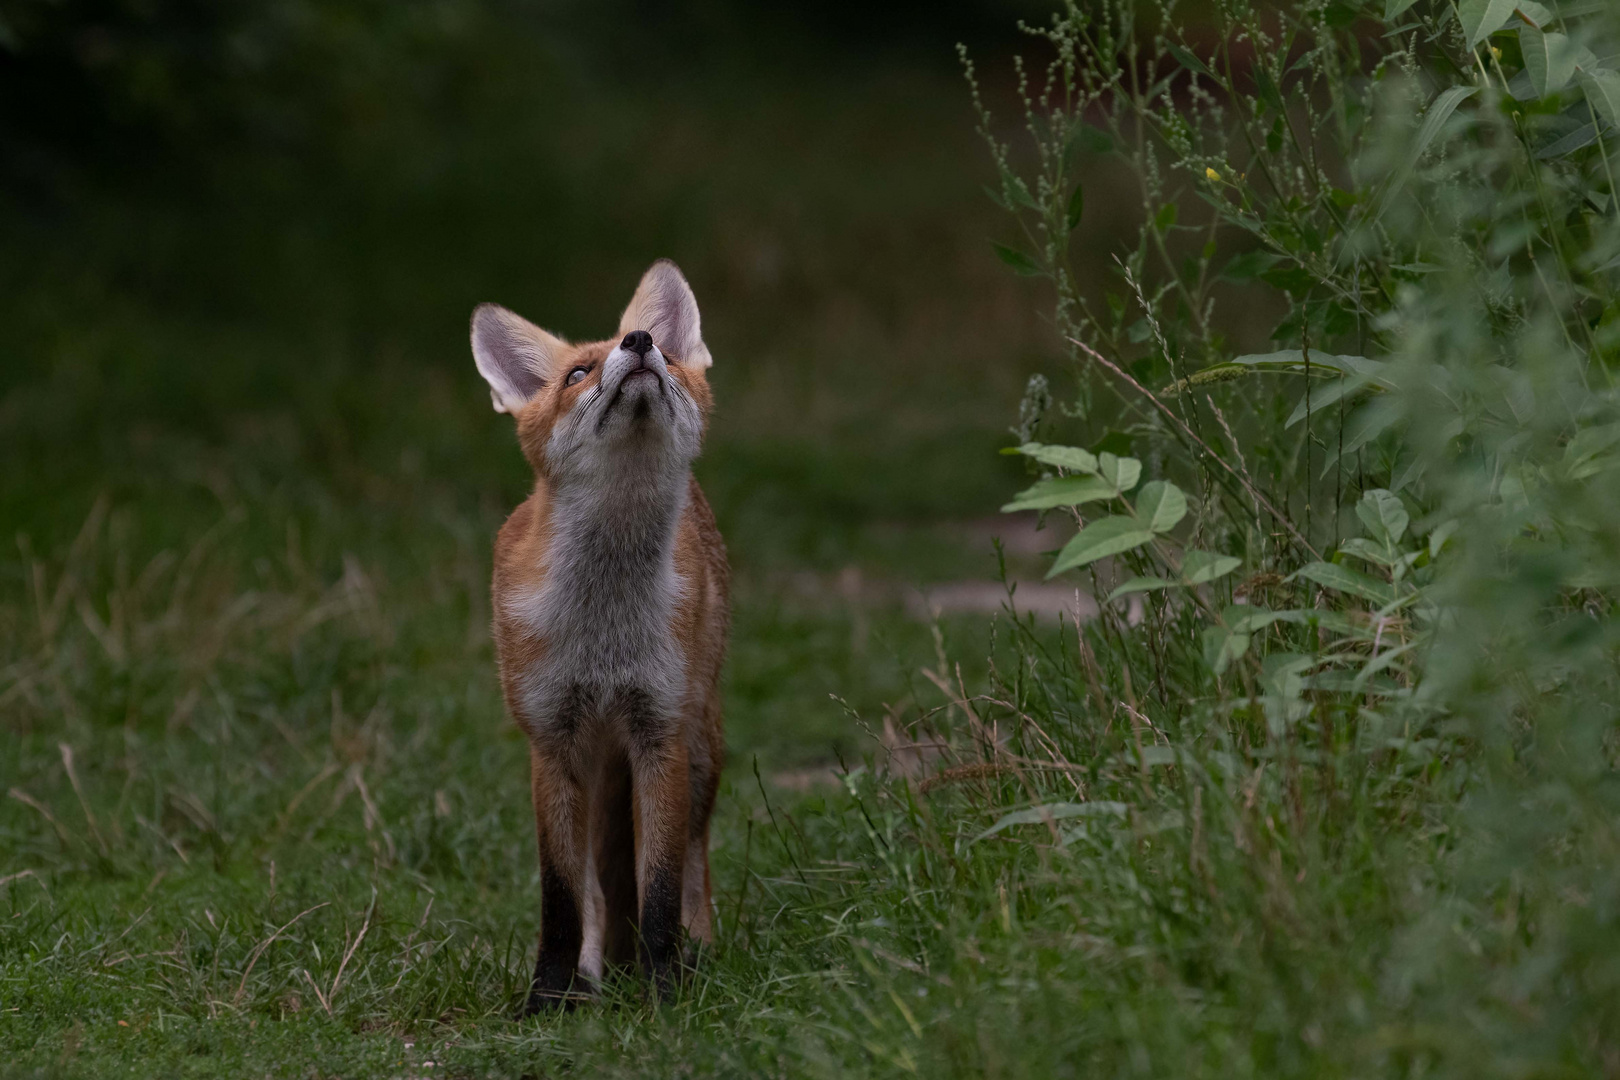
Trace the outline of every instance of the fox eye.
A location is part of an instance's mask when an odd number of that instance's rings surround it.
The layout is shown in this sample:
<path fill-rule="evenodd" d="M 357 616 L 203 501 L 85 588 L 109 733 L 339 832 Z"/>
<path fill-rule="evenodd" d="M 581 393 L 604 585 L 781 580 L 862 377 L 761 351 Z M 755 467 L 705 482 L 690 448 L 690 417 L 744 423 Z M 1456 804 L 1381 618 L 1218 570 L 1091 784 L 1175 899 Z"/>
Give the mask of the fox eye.
<path fill-rule="evenodd" d="M 589 366 L 582 365 L 572 369 L 566 378 L 565 385 L 571 386 L 581 381 L 590 370 Z"/>

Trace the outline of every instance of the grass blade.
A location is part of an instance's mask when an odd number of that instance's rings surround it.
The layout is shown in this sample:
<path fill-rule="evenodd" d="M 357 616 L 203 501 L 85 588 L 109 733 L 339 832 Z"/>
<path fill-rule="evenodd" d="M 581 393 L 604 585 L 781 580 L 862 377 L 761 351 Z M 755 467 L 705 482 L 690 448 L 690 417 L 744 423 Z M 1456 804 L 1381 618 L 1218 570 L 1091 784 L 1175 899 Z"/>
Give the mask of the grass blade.
<path fill-rule="evenodd" d="M 1445 91 L 1437 97 L 1428 110 L 1413 147 L 1380 200 L 1373 217 L 1375 224 L 1383 215 L 1395 194 L 1403 188 L 1421 159 L 1444 125 L 1462 102 L 1478 92 L 1478 87 L 1466 86 L 1456 86 Z"/>

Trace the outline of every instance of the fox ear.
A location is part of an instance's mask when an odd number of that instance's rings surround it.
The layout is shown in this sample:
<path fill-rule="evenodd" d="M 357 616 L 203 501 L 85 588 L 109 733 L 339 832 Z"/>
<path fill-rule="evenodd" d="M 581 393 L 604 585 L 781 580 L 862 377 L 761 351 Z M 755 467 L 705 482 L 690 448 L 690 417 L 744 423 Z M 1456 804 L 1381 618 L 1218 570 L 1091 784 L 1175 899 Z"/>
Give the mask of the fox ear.
<path fill-rule="evenodd" d="M 487 303 L 476 307 L 471 320 L 471 346 L 477 368 L 489 384 L 494 407 L 497 412 L 515 413 L 544 387 L 555 359 L 567 343 L 501 306 Z"/>
<path fill-rule="evenodd" d="M 712 358 L 701 337 L 700 314 L 693 292 L 676 264 L 664 258 L 656 262 L 646 271 L 620 322 L 618 333 L 623 335 L 635 330 L 646 330 L 660 349 L 674 354 L 682 363 L 701 368 L 712 367 Z"/>

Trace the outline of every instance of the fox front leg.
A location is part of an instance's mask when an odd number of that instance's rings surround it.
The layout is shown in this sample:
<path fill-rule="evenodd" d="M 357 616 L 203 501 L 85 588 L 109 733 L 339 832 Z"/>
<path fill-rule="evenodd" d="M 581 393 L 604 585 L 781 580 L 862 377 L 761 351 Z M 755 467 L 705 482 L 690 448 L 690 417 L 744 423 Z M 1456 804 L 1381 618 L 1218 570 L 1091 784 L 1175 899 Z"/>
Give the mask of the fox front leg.
<path fill-rule="evenodd" d="M 678 972 L 681 945 L 683 884 L 689 830 L 690 790 L 686 749 L 673 721 L 650 721 L 633 732 L 632 760 L 634 811 L 636 815 L 636 877 L 638 889 L 638 954 L 643 973 L 651 979 L 661 995 L 671 991 Z"/>
<path fill-rule="evenodd" d="M 577 776 L 561 761 L 531 746 L 532 789 L 541 867 L 541 923 L 539 952 L 530 990 L 522 1013 L 526 1015 L 575 1004 L 593 990 L 579 969 L 584 930 L 585 877 L 587 832 L 585 791 Z"/>

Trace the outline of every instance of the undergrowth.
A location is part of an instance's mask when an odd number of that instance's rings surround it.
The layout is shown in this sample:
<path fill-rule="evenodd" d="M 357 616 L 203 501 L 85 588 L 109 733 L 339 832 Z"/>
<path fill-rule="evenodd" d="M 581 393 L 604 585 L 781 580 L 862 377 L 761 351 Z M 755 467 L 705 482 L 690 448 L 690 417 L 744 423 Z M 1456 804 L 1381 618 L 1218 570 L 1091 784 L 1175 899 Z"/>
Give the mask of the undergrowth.
<path fill-rule="evenodd" d="M 1016 782 L 983 792 L 988 801 L 1028 803 L 997 823 L 1020 823 L 1053 882 L 1039 909 L 1072 908 L 1075 933 L 1106 912 L 1109 873 L 1062 864 L 1107 844 L 1153 921 L 1127 938 L 1161 966 L 1146 984 L 1198 1001 L 1155 1026 L 1151 1061 L 1218 1070 L 1612 1074 L 1619 1068 L 1616 845 L 1617 489 L 1620 227 L 1613 156 L 1620 133 L 1619 29 L 1607 4 L 1220 2 L 1214 43 L 1188 37 L 1170 4 L 1071 5 L 1036 35 L 1056 54 L 1038 76 L 1019 68 L 1026 141 L 1004 143 L 969 74 L 1000 181 L 992 194 L 1023 225 L 1024 245 L 997 247 L 1011 268 L 1049 281 L 1053 322 L 1072 347 L 1078 386 L 1066 411 L 1099 441 L 1086 448 L 1041 442 L 1051 390 L 1032 383 L 1015 447 L 1042 478 L 1007 507 L 1068 514 L 1082 527 L 1053 561 L 1052 575 L 1082 571 L 1106 607 L 1066 651 L 1025 645 L 947 742 Z M 1140 186 L 1144 223 L 1100 301 L 1077 283 L 1068 256 L 1086 230 L 1082 164 L 1091 154 L 1121 159 Z M 1263 302 L 1269 290 L 1280 315 L 1264 351 L 1233 354 L 1221 305 Z M 1088 423 L 1106 392 L 1132 421 L 1113 432 Z"/>

